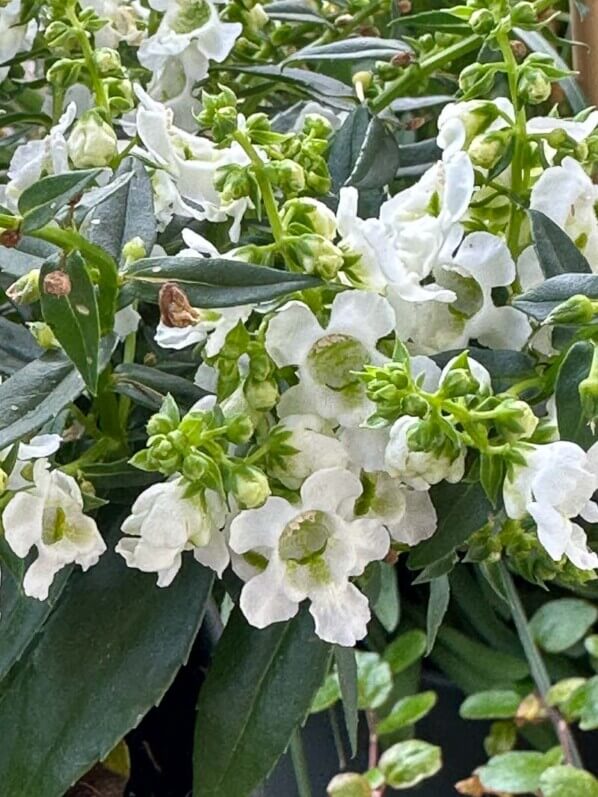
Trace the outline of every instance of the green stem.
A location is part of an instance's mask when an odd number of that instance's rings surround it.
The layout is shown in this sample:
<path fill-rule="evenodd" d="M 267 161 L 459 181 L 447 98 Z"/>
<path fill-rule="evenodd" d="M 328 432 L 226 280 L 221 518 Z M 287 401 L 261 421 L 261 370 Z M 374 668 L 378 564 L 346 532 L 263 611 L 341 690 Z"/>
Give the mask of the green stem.
<path fill-rule="evenodd" d="M 17 229 L 21 222 L 21 218 L 17 216 L 14 216 L 6 214 L 0 214 L 0 228 L 9 229 Z"/>
<path fill-rule="evenodd" d="M 69 475 L 75 475 L 83 468 L 87 465 L 94 463 L 101 459 L 109 452 L 115 449 L 115 441 L 107 437 L 103 437 L 94 443 L 77 459 L 67 464 L 60 466 L 60 470 Z"/>
<path fill-rule="evenodd" d="M 371 112 L 378 113 L 388 106 L 395 99 L 404 95 L 407 91 L 437 70 L 479 48 L 483 42 L 482 38 L 476 35 L 471 35 L 457 43 L 445 48 L 421 61 L 417 70 L 410 69 L 388 85 L 386 89 L 370 102 Z"/>
<path fill-rule="evenodd" d="M 551 684 L 550 678 L 544 662 L 530 630 L 526 614 L 512 576 L 505 562 L 501 561 L 499 565 L 501 577 L 505 593 L 524 653 L 528 662 L 532 676 L 541 699 L 545 704 L 545 699 Z M 558 711 L 548 708 L 549 715 L 564 753 L 567 763 L 579 768 L 583 768 L 582 760 L 574 738 L 568 725 Z"/>
<path fill-rule="evenodd" d="M 89 40 L 87 31 L 81 24 L 74 8 L 72 7 L 66 9 L 66 16 L 72 25 L 81 49 L 82 54 L 85 60 L 91 83 L 96 100 L 99 107 L 106 112 L 108 122 L 111 116 L 108 96 L 101 76 L 97 68 L 95 60 L 94 52 Z"/>
<path fill-rule="evenodd" d="M 135 330 L 128 335 L 124 342 L 123 353 L 123 363 L 133 363 L 135 360 L 137 336 L 137 331 Z M 131 399 L 127 396 L 120 396 L 119 408 L 118 412 L 120 425 L 123 431 L 123 435 L 126 440 L 126 427 L 131 405 Z M 133 302 L 133 308 L 135 311 L 137 303 Z"/>
<path fill-rule="evenodd" d="M 312 797 L 312 792 L 308 768 L 300 729 L 297 729 L 291 738 L 290 749 L 291 756 L 299 797 Z"/>

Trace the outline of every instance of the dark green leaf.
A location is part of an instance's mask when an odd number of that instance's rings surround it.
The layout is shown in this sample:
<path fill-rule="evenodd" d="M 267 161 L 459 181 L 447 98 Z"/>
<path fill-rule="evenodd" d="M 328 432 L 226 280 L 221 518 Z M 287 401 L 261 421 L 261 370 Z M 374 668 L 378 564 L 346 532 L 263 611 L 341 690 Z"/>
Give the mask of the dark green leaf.
<path fill-rule="evenodd" d="M 428 95 L 430 96 L 401 97 L 393 101 L 389 107 L 396 113 L 443 105 L 454 102 L 454 96 L 450 95 Z"/>
<path fill-rule="evenodd" d="M 433 580 L 430 584 L 430 594 L 427 612 L 427 635 L 426 656 L 433 650 L 437 635 L 449 605 L 450 595 L 450 583 L 447 575 L 443 575 Z"/>
<path fill-rule="evenodd" d="M 144 300 L 157 302 L 160 286 L 166 282 L 176 282 L 185 292 L 192 306 L 203 308 L 235 306 L 265 301 L 281 296 L 321 285 L 321 280 L 307 275 L 292 273 L 264 266 L 255 266 L 241 261 L 195 257 L 158 257 L 137 260 L 125 269 L 124 274 L 135 295 Z"/>
<path fill-rule="evenodd" d="M 308 3 L 301 0 L 274 0 L 271 2 L 267 3 L 264 9 L 270 19 L 303 23 L 330 25 L 328 21 L 315 10 L 313 6 Z"/>
<path fill-rule="evenodd" d="M 130 157 L 124 161 L 116 172 L 115 179 L 132 174 L 131 178 L 104 201 L 92 209 L 84 223 L 86 236 L 90 242 L 106 250 L 116 261 L 120 261 L 123 246 L 135 237 L 140 237 L 149 256 L 156 239 L 157 230 L 153 204 L 153 194 L 150 179 L 142 163 Z"/>
<path fill-rule="evenodd" d="M 352 755 L 354 757 L 357 751 L 358 707 L 358 683 L 355 650 L 335 645 L 334 653 L 341 693 L 344 717 Z"/>
<path fill-rule="evenodd" d="M 60 603 L 44 626 L 44 634 L 29 656 L 23 661 L 0 705 L 0 728 L 4 742 L 0 747 L 0 773 L 3 797 L 23 797 L 27 795 L 60 796 L 97 761 L 103 759 L 130 728 L 134 727 L 147 710 L 159 701 L 187 656 L 200 624 L 212 582 L 212 573 L 189 560 L 168 590 L 157 590 L 154 577 L 127 568 L 119 555 L 108 551 L 88 573 L 74 573 Z"/>
<path fill-rule="evenodd" d="M 28 329 L 24 326 L 10 321 L 0 316 L 0 372 L 10 374 L 17 371 L 29 362 L 39 357 L 43 352 Z"/>
<path fill-rule="evenodd" d="M 487 522 L 491 506 L 481 486 L 476 483 L 461 483 L 455 486 L 445 482 L 431 488 L 431 496 L 439 518 L 438 528 L 433 537 L 417 545 L 409 556 L 408 566 L 413 569 L 423 568 L 451 553 Z"/>
<path fill-rule="evenodd" d="M 378 188 L 384 187 L 394 178 L 399 165 L 399 148 L 394 136 L 381 120 L 373 116 L 368 126 L 363 142 L 352 171 L 346 183 L 359 189 Z"/>
<path fill-rule="evenodd" d="M 591 267 L 587 260 L 569 236 L 550 218 L 540 211 L 529 210 L 534 238 L 534 246 L 541 267 L 545 277 L 549 278 L 566 273 L 591 273 Z"/>
<path fill-rule="evenodd" d="M 536 319 L 542 321 L 559 305 L 573 296 L 580 294 L 585 295 L 592 299 L 598 299 L 598 275 L 567 273 L 552 277 L 518 297 L 514 301 L 514 306 Z"/>
<path fill-rule="evenodd" d="M 455 15 L 449 10 L 432 10 L 414 14 L 402 15 L 393 20 L 393 24 L 399 27 L 409 29 L 414 28 L 421 32 L 465 33 L 471 33 L 471 28 L 467 21 Z"/>
<path fill-rule="evenodd" d="M 579 388 L 580 382 L 588 376 L 592 365 L 594 345 L 586 341 L 579 341 L 570 348 L 560 366 L 557 378 L 555 393 L 558 426 L 561 439 L 576 443 L 586 450 L 590 448 L 595 441 L 595 437 L 582 409 Z"/>
<path fill-rule="evenodd" d="M 546 651 L 552 653 L 559 653 L 566 650 L 574 645 L 583 638 L 598 618 L 598 609 L 589 602 L 573 598 L 563 598 L 545 603 L 536 611 L 530 622 L 530 627 L 537 643 Z"/>
<path fill-rule="evenodd" d="M 392 633 L 399 624 L 400 616 L 400 598 L 398 588 L 397 576 L 395 568 L 391 565 L 381 561 L 378 565 L 379 588 L 376 596 L 371 602 L 371 607 L 373 612 L 384 628 L 388 633 Z"/>
<path fill-rule="evenodd" d="M 19 212 L 24 218 L 21 229 L 24 233 L 39 229 L 51 221 L 64 206 L 79 196 L 97 177 L 101 173 L 101 169 L 77 171 L 46 177 L 24 190 L 19 199 L 18 204 Z"/>
<path fill-rule="evenodd" d="M 85 263 L 78 253 L 71 253 L 60 268 L 52 261 L 46 263 L 41 269 L 40 280 L 41 305 L 44 319 L 49 325 L 66 353 L 78 369 L 91 393 L 95 394 L 98 381 L 100 329 L 98 309 L 95 290 Z M 66 277 L 70 282 L 70 290 L 62 294 L 50 293 L 44 289 L 45 282 L 50 274 L 58 274 Z"/>
<path fill-rule="evenodd" d="M 394 39 L 386 39 L 375 37 L 355 37 L 320 45 L 310 45 L 290 55 L 282 62 L 283 66 L 301 61 L 327 61 L 344 60 L 357 61 L 365 59 L 388 60 L 398 53 L 413 53 L 412 49 L 405 41 Z"/>
<path fill-rule="evenodd" d="M 267 776 L 285 750 L 295 729 L 306 717 L 315 693 L 323 681 L 330 657 L 330 647 L 314 636 L 312 618 L 304 611 L 288 623 L 279 623 L 262 630 L 249 626 L 239 611 L 235 609 L 226 627 L 199 698 L 196 729 L 194 768 L 194 797 L 247 797 Z"/>
<path fill-rule="evenodd" d="M 156 368 L 132 363 L 118 365 L 114 370 L 112 377 L 112 389 L 116 392 L 129 397 L 135 402 L 152 410 L 159 409 L 167 394 L 171 394 L 182 406 L 188 408 L 204 395 L 203 391 L 187 379 L 176 375 L 167 373 Z"/>

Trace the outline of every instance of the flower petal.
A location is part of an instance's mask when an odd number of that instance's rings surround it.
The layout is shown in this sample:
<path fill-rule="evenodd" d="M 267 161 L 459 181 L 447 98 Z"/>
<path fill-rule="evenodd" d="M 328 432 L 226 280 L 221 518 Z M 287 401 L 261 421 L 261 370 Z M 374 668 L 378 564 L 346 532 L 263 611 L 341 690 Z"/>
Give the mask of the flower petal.
<path fill-rule="evenodd" d="M 329 585 L 317 589 L 310 595 L 311 599 L 310 613 L 314 619 L 316 634 L 325 641 L 347 647 L 352 647 L 360 640 L 364 638 L 367 632 L 367 624 L 371 617 L 369 606 L 367 599 L 352 583 L 348 582 L 341 586 Z"/>
<path fill-rule="evenodd" d="M 301 488 L 301 499 L 305 510 L 317 510 L 346 515 L 351 514 L 355 500 L 361 495 L 363 489 L 359 478 L 354 474 L 342 468 L 330 468 L 320 470 L 308 477 Z"/>
<path fill-rule="evenodd" d="M 307 306 L 299 302 L 289 302 L 270 320 L 265 338 L 266 349 L 276 364 L 281 367 L 288 365 L 296 365 L 304 361 L 307 356 L 312 345 L 325 334 L 313 313 Z"/>

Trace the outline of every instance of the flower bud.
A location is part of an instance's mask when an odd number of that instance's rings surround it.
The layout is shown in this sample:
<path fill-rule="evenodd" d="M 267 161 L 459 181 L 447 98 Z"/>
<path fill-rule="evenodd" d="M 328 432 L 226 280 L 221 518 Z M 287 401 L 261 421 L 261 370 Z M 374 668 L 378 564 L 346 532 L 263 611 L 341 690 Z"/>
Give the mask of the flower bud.
<path fill-rule="evenodd" d="M 442 394 L 448 398 L 455 398 L 470 395 L 477 392 L 481 386 L 478 381 L 473 375 L 469 369 L 463 368 L 454 368 L 445 375 L 442 381 Z"/>
<path fill-rule="evenodd" d="M 160 288 L 159 295 L 160 321 L 166 326 L 181 328 L 194 325 L 197 321 L 199 317 L 199 313 L 190 304 L 185 292 L 175 283 L 170 282 L 165 284 Z"/>
<path fill-rule="evenodd" d="M 428 402 L 423 397 L 416 394 L 412 394 L 405 397 L 401 404 L 401 411 L 407 415 L 423 418 L 427 413 L 429 409 Z"/>
<path fill-rule="evenodd" d="M 39 281 L 40 269 L 33 269 L 20 277 L 6 289 L 6 294 L 11 301 L 19 305 L 24 305 L 32 303 L 39 300 L 40 296 L 39 285 Z"/>
<path fill-rule="evenodd" d="M 31 333 L 40 347 L 47 350 L 51 349 L 60 348 L 60 344 L 58 341 L 49 325 L 43 322 L 30 322 L 27 325 Z"/>
<path fill-rule="evenodd" d="M 253 466 L 242 465 L 234 471 L 232 478 L 232 483 L 231 488 L 234 496 L 241 506 L 245 508 L 254 508 L 263 504 L 271 494 L 269 483 L 267 477 L 260 469 Z"/>
<path fill-rule="evenodd" d="M 553 309 L 544 322 L 544 324 L 585 324 L 590 323 L 593 319 L 596 311 L 595 304 L 589 297 L 581 294 L 573 296 Z"/>
<path fill-rule="evenodd" d="M 512 8 L 511 17 L 514 26 L 523 26 L 535 25 L 537 18 L 536 12 L 533 3 L 523 1 L 518 3 Z"/>
<path fill-rule="evenodd" d="M 325 117 L 317 113 L 306 114 L 304 121 L 303 131 L 306 135 L 310 136 L 310 135 L 318 139 L 327 139 L 332 135 L 333 131 L 332 125 L 330 123 Z"/>
<path fill-rule="evenodd" d="M 343 252 L 330 241 L 320 235 L 312 234 L 306 234 L 294 239 L 289 247 L 298 263 L 306 273 L 318 275 L 327 280 L 334 279 L 344 264 Z"/>
<path fill-rule="evenodd" d="M 495 23 L 493 15 L 487 8 L 480 8 L 472 13 L 469 19 L 469 23 L 473 31 L 479 35 L 484 35 L 488 34 L 493 30 Z"/>
<path fill-rule="evenodd" d="M 5 471 L 1 468 L 0 469 L 0 495 L 1 495 L 5 492 L 8 481 L 8 476 Z"/>
<path fill-rule="evenodd" d="M 371 797 L 372 793 L 371 787 L 366 779 L 363 775 L 357 773 L 347 772 L 335 776 L 328 785 L 327 790 L 328 797 Z"/>
<path fill-rule="evenodd" d="M 198 481 L 203 478 L 210 463 L 209 457 L 197 451 L 192 451 L 184 457 L 182 467 L 182 474 L 190 481 Z"/>
<path fill-rule="evenodd" d="M 117 138 L 112 127 L 105 122 L 97 113 L 90 111 L 83 115 L 74 126 L 68 141 L 68 151 L 70 159 L 76 168 L 100 167 L 109 165 L 117 153 Z"/>
<path fill-rule="evenodd" d="M 220 167 L 215 171 L 214 184 L 221 196 L 221 199 L 224 204 L 237 200 L 250 194 L 252 189 L 252 184 L 247 167 L 233 164 Z"/>
<path fill-rule="evenodd" d="M 498 409 L 496 417 L 497 422 L 497 426 L 503 434 L 509 440 L 515 440 L 521 438 L 528 439 L 533 435 L 539 423 L 539 419 L 534 413 L 531 407 L 524 401 L 517 399 L 506 399 Z"/>
<path fill-rule="evenodd" d="M 551 83 L 541 69 L 527 69 L 520 78 L 519 83 L 519 91 L 522 98 L 531 105 L 539 104 L 546 101 L 550 97 L 551 91 Z"/>
<path fill-rule="evenodd" d="M 250 418 L 245 415 L 237 415 L 227 421 L 226 437 L 231 443 L 238 444 L 243 444 L 248 442 L 251 438 L 254 432 L 254 426 Z"/>
<path fill-rule="evenodd" d="M 491 169 L 499 160 L 505 151 L 506 147 L 506 142 L 504 136 L 497 134 L 492 134 L 488 135 L 479 135 L 474 137 L 468 149 L 468 153 L 473 164 L 482 168 Z"/>
<path fill-rule="evenodd" d="M 310 197 L 289 199 L 282 208 L 282 222 L 285 229 L 292 229 L 298 226 L 302 228 L 295 233 L 313 232 L 331 241 L 335 237 L 337 228 L 335 214 L 321 202 Z"/>
<path fill-rule="evenodd" d="M 598 418 L 598 379 L 591 374 L 579 383 L 578 389 L 584 416 L 591 422 L 595 422 Z"/>
<path fill-rule="evenodd" d="M 279 395 L 278 387 L 276 383 L 273 379 L 267 379 L 263 381 L 258 381 L 250 378 L 245 382 L 244 393 L 246 398 L 251 408 L 257 411 L 266 411 L 272 408 L 277 402 Z"/>
<path fill-rule="evenodd" d="M 305 188 L 305 173 L 302 166 L 298 163 L 290 159 L 286 158 L 279 161 L 271 161 L 264 166 L 269 178 L 274 185 L 281 188 L 288 194 L 297 193 L 301 191 Z"/>
<path fill-rule="evenodd" d="M 125 243 L 122 250 L 122 257 L 127 265 L 140 259 L 141 259 L 147 255 L 144 243 L 140 236 L 136 236 Z"/>
<path fill-rule="evenodd" d="M 113 49 L 105 47 L 106 48 L 98 48 L 94 54 L 94 59 L 100 73 L 104 77 L 113 74 L 120 74 L 122 71 L 122 65 L 119 53 Z"/>
<path fill-rule="evenodd" d="M 163 436 L 174 430 L 178 425 L 178 423 L 174 422 L 172 418 L 162 413 L 157 413 L 150 418 L 146 427 L 148 436 L 152 437 L 157 436 Z"/>

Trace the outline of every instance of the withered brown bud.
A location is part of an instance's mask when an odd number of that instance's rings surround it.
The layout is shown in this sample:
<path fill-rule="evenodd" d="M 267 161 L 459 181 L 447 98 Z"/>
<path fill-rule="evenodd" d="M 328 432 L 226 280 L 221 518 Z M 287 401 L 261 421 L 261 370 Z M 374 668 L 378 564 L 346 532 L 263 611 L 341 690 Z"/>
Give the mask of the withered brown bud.
<path fill-rule="evenodd" d="M 511 49 L 516 59 L 520 62 L 524 60 L 528 53 L 528 49 L 522 41 L 514 40 L 510 42 Z"/>
<path fill-rule="evenodd" d="M 486 793 L 479 779 L 475 774 L 471 777 L 455 784 L 455 789 L 459 794 L 466 795 L 469 797 L 483 797 Z"/>
<path fill-rule="evenodd" d="M 161 322 L 168 327 L 178 327 L 180 328 L 190 326 L 196 323 L 199 317 L 198 313 L 191 305 L 184 291 L 175 283 L 170 282 L 164 284 L 161 288 L 159 294 L 159 303 Z"/>
<path fill-rule="evenodd" d="M 9 248 L 13 248 L 17 246 L 21 239 L 21 235 L 19 231 L 14 229 L 8 229 L 3 231 L 0 235 L 0 243 L 4 246 Z"/>
<path fill-rule="evenodd" d="M 47 274 L 43 280 L 43 292 L 46 294 L 56 296 L 66 296 L 70 294 L 72 287 L 70 278 L 68 274 L 61 270 L 57 270 Z"/>
<path fill-rule="evenodd" d="M 394 55 L 391 59 L 391 64 L 396 67 L 406 67 L 410 65 L 413 61 L 413 55 L 408 52 L 401 52 Z"/>
<path fill-rule="evenodd" d="M 402 14 L 407 14 L 411 13 L 412 9 L 412 4 L 411 0 L 400 0 L 397 4 L 398 11 Z"/>
<path fill-rule="evenodd" d="M 515 716 L 515 723 L 519 726 L 529 723 L 536 723 L 545 720 L 547 715 L 546 709 L 541 700 L 535 693 L 531 693 L 521 701 Z"/>

